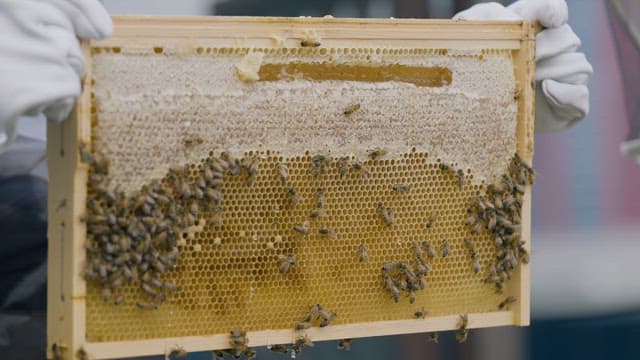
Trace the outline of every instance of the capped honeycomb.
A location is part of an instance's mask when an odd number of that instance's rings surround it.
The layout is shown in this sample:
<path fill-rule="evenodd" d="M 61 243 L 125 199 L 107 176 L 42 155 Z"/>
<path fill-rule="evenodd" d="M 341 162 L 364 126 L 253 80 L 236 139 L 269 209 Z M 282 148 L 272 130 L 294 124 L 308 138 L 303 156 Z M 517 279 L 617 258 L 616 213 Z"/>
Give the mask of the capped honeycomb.
<path fill-rule="evenodd" d="M 315 303 L 338 313 L 332 324 L 351 324 L 412 318 L 417 308 L 427 308 L 430 316 L 492 312 L 505 297 L 484 281 L 497 251 L 489 232 L 471 233 L 465 223 L 468 207 L 490 182 L 496 182 L 507 169 L 516 148 L 515 130 L 517 111 L 512 53 L 506 50 L 380 49 L 195 48 L 192 53 L 166 48 L 93 48 L 92 146 L 109 160 L 109 187 L 131 195 L 155 181 L 166 182 L 172 168 L 184 168 L 189 182 L 196 182 L 205 167 L 225 152 L 241 159 L 256 159 L 259 169 L 249 183 L 244 176 L 224 176 L 220 209 L 201 208 L 193 225 L 179 229 L 177 266 L 163 275 L 161 279 L 181 286 L 155 309 L 136 307 L 144 296 L 137 281 L 118 289 L 119 305 L 103 300 L 102 289 L 89 281 L 86 305 L 86 336 L 90 343 L 220 334 L 234 327 L 250 331 L 293 328 Z M 381 279 L 381 267 L 388 262 L 412 263 L 415 253 L 412 242 L 428 241 L 438 253 L 427 261 L 432 271 L 425 276 L 427 288 L 416 292 L 414 304 L 405 291 L 396 303 Z M 238 79 L 235 66 L 249 53 L 262 52 L 260 80 L 249 84 Z M 475 273 L 465 240 L 472 239 L 481 271 Z M 284 256 L 295 254 L 296 261 L 285 274 L 278 270 Z M 393 210 L 394 224 L 385 224 L 378 204 Z M 318 208 L 317 189 L 325 194 L 319 217 L 310 216 Z M 331 69 L 345 72 L 346 82 L 331 75 Z M 462 172 L 462 177 L 441 169 L 444 164 Z M 384 156 L 371 158 L 370 151 L 384 148 Z M 285 164 L 288 177 L 284 183 L 278 165 Z M 307 236 L 294 230 L 294 226 L 306 224 Z M 314 160 L 319 154 L 326 159 L 319 170 Z M 362 244 L 368 253 L 366 261 L 359 260 Z M 292 206 L 290 188 L 295 189 L 297 206 Z M 418 70 L 404 74 L 396 69 L 413 67 Z M 448 242 L 448 255 L 443 258 L 443 241 Z M 336 236 L 322 236 L 321 229 L 328 229 Z M 406 185 L 407 191 L 394 191 L 397 184 Z M 430 228 L 425 224 L 434 213 Z"/>

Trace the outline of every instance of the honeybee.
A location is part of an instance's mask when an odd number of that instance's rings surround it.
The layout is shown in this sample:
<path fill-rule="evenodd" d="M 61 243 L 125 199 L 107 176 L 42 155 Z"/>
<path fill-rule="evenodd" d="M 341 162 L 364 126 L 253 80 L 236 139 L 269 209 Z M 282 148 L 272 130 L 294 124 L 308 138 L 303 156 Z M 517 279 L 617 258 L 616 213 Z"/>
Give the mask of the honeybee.
<path fill-rule="evenodd" d="M 434 247 L 427 241 L 426 240 L 422 242 L 422 247 L 425 251 L 426 252 L 428 257 L 431 258 L 433 258 L 437 256 L 436 251 Z"/>
<path fill-rule="evenodd" d="M 107 221 L 107 217 L 105 215 L 91 214 L 92 215 L 85 216 L 80 220 L 89 224 L 99 224 L 103 223 Z"/>
<path fill-rule="evenodd" d="M 248 349 L 243 352 L 244 357 L 248 360 L 252 360 L 252 359 L 256 358 L 257 354 L 256 352 L 250 349 Z"/>
<path fill-rule="evenodd" d="M 416 299 L 416 295 L 415 291 L 411 290 L 410 292 L 409 290 L 409 303 L 412 304 L 414 303 Z"/>
<path fill-rule="evenodd" d="M 200 145 L 204 143 L 204 140 L 198 135 L 194 135 L 190 137 L 189 137 L 184 140 L 184 146 L 187 148 L 194 147 L 192 146 Z"/>
<path fill-rule="evenodd" d="M 450 251 L 448 240 L 444 239 L 442 241 L 442 257 L 444 258 L 448 256 Z"/>
<path fill-rule="evenodd" d="M 302 224 L 300 224 L 294 225 L 293 230 L 303 235 L 308 235 L 309 229 L 309 223 L 310 222 L 306 221 Z"/>
<path fill-rule="evenodd" d="M 110 289 L 108 288 L 104 288 L 102 292 L 102 297 L 104 302 L 106 302 L 110 299 L 112 294 Z"/>
<path fill-rule="evenodd" d="M 319 315 L 319 313 L 322 308 L 320 304 L 316 304 L 310 307 L 309 314 L 306 320 L 309 321 L 310 321 L 311 317 Z"/>
<path fill-rule="evenodd" d="M 424 319 L 428 313 L 428 311 L 423 307 L 419 308 L 414 314 L 415 318 L 422 318 Z"/>
<path fill-rule="evenodd" d="M 109 227 L 105 225 L 93 225 L 88 227 L 89 234 L 90 233 L 94 235 L 106 235 L 110 233 L 111 231 Z"/>
<path fill-rule="evenodd" d="M 108 174 L 109 170 L 109 160 L 100 156 L 96 155 L 95 157 L 94 155 L 95 161 L 93 164 L 93 168 L 96 173 L 101 174 Z"/>
<path fill-rule="evenodd" d="M 435 343 L 438 343 L 439 338 L 439 334 L 436 332 L 432 333 L 429 333 L 428 336 L 427 340 Z"/>
<path fill-rule="evenodd" d="M 392 190 L 398 193 L 401 193 L 409 191 L 411 187 L 411 185 L 402 183 L 397 183 L 399 184 L 395 184 L 392 186 Z"/>
<path fill-rule="evenodd" d="M 215 178 L 209 181 L 209 185 L 215 187 L 221 187 L 224 183 L 224 179 L 220 178 Z"/>
<path fill-rule="evenodd" d="M 80 159 L 83 163 L 88 164 L 93 164 L 95 163 L 95 159 L 93 155 L 88 149 L 86 144 L 84 143 L 80 143 L 79 146 L 79 151 Z"/>
<path fill-rule="evenodd" d="M 460 318 L 457 327 L 456 333 L 456 337 L 457 341 L 461 343 L 466 341 L 468 336 L 468 328 L 467 330 L 468 322 L 468 317 L 465 313 L 464 315 L 460 315 Z"/>
<path fill-rule="evenodd" d="M 497 223 L 497 219 L 494 213 L 491 216 L 490 214 L 489 220 L 487 224 L 487 229 L 490 231 L 494 231 L 496 227 Z"/>
<path fill-rule="evenodd" d="M 157 292 L 151 288 L 148 284 L 144 283 L 141 284 L 141 289 L 145 292 L 153 297 L 157 297 Z"/>
<path fill-rule="evenodd" d="M 378 206 L 379 213 L 381 214 L 384 224 L 389 227 L 393 225 L 395 221 L 394 215 L 392 209 L 388 208 L 385 207 L 383 203 L 379 203 Z"/>
<path fill-rule="evenodd" d="M 245 167 L 246 168 L 249 178 L 251 179 L 258 173 L 259 169 L 260 158 L 258 156 L 254 156 L 254 157 L 245 160 L 244 168 Z"/>
<path fill-rule="evenodd" d="M 296 325 L 295 330 L 298 331 L 309 329 L 312 325 L 313 324 L 309 321 L 304 321 L 297 324 Z"/>
<path fill-rule="evenodd" d="M 468 239 L 464 239 L 465 246 L 466 246 L 471 253 L 475 252 L 475 248 L 472 240 L 467 238 Z"/>
<path fill-rule="evenodd" d="M 337 234 L 332 229 L 328 228 L 320 228 L 319 231 L 320 235 L 322 235 L 334 240 L 337 240 L 338 238 Z"/>
<path fill-rule="evenodd" d="M 313 166 L 312 171 L 312 175 L 314 178 L 324 173 L 324 171 L 325 165 L 328 160 L 326 156 L 321 154 L 319 154 L 312 157 L 312 162 Z"/>
<path fill-rule="evenodd" d="M 322 319 L 322 320 L 319 325 L 321 327 L 325 327 L 329 325 L 332 320 L 336 317 L 336 313 L 334 312 L 330 312 L 326 310 L 321 308 L 319 311 L 319 314 Z"/>
<path fill-rule="evenodd" d="M 303 47 L 317 47 L 321 46 L 321 44 L 318 40 L 310 39 L 305 39 L 301 41 L 300 45 Z"/>
<path fill-rule="evenodd" d="M 387 154 L 387 150 L 379 147 L 367 151 L 368 157 L 372 160 L 376 160 L 386 155 Z"/>
<path fill-rule="evenodd" d="M 513 95 L 513 100 L 516 101 L 516 102 L 520 100 L 521 96 L 521 90 L 517 89 L 515 89 Z"/>
<path fill-rule="evenodd" d="M 205 194 L 207 198 L 214 201 L 215 202 L 220 202 L 222 198 L 222 194 L 220 191 L 220 190 L 213 188 L 208 188 L 205 190 Z"/>
<path fill-rule="evenodd" d="M 415 253 L 417 258 L 422 258 L 423 255 L 422 250 L 420 246 L 417 241 L 413 240 L 412 239 L 411 244 L 413 249 Z"/>
<path fill-rule="evenodd" d="M 230 332 L 230 338 L 231 336 L 230 343 L 231 347 L 230 352 L 236 358 L 240 356 L 249 349 L 247 346 L 248 340 L 245 331 L 237 329 L 232 329 Z"/>
<path fill-rule="evenodd" d="M 118 295 L 116 299 L 114 300 L 114 304 L 117 305 L 119 305 L 123 303 L 124 299 L 122 295 Z"/>
<path fill-rule="evenodd" d="M 530 260 L 528 251 L 521 245 L 518 249 L 519 257 L 523 264 L 529 264 Z"/>
<path fill-rule="evenodd" d="M 424 261 L 421 257 L 417 256 L 416 261 L 416 269 L 419 274 L 424 274 L 424 275 L 428 274 L 431 270 L 430 266 Z M 421 288 L 423 287 L 421 286 L 420 286 Z"/>
<path fill-rule="evenodd" d="M 345 114 L 343 115 L 350 115 L 359 110 L 360 109 L 360 105 L 359 103 L 355 103 L 346 107 L 343 113 Z"/>
<path fill-rule="evenodd" d="M 284 185 L 288 181 L 289 175 L 285 164 L 278 162 L 275 166 L 282 182 Z"/>
<path fill-rule="evenodd" d="M 383 263 L 382 270 L 383 272 L 387 272 L 395 269 L 400 268 L 400 263 L 395 262 L 389 262 L 384 264 Z"/>
<path fill-rule="evenodd" d="M 293 187 L 289 187 L 291 188 L 288 188 L 287 193 L 289 197 L 289 203 L 292 208 L 296 208 L 297 206 L 299 201 L 297 195 L 296 196 L 296 191 Z"/>
<path fill-rule="evenodd" d="M 276 353 L 280 353 L 285 354 L 289 352 L 288 346 L 280 344 L 276 344 L 276 345 L 267 346 L 267 348 L 271 351 Z"/>
<path fill-rule="evenodd" d="M 387 287 L 388 289 L 391 293 L 394 300 L 394 302 L 398 303 L 400 296 L 400 291 L 391 278 L 387 278 Z"/>
<path fill-rule="evenodd" d="M 465 220 L 465 225 L 470 226 L 476 224 L 477 220 L 477 216 L 471 212 L 469 210 L 469 215 L 466 221 Z"/>
<path fill-rule="evenodd" d="M 64 351 L 66 350 L 66 346 L 56 344 L 55 342 L 51 347 L 52 354 L 53 356 L 53 360 L 63 360 L 64 358 Z"/>
<path fill-rule="evenodd" d="M 341 350 L 344 350 L 349 351 L 351 347 L 351 345 L 352 339 L 342 339 L 340 340 L 339 340 L 337 348 Z"/>
<path fill-rule="evenodd" d="M 81 360 L 89 360 L 89 356 L 85 349 L 82 346 L 76 353 L 76 359 Z"/>
<path fill-rule="evenodd" d="M 475 252 L 472 256 L 472 268 L 475 274 L 480 273 L 481 267 L 479 260 L 475 254 Z"/>
<path fill-rule="evenodd" d="M 342 157 L 337 161 L 338 169 L 339 174 L 341 178 L 345 176 L 348 172 L 350 167 L 349 161 L 349 157 Z"/>
<path fill-rule="evenodd" d="M 516 298 L 512 296 L 509 296 L 503 300 L 498 306 L 498 309 L 503 310 L 508 310 L 511 304 L 515 303 L 516 302 Z"/>
<path fill-rule="evenodd" d="M 324 190 L 321 188 L 317 188 L 316 191 L 317 200 L 316 205 L 317 208 L 323 208 L 325 203 L 325 199 Z"/>
<path fill-rule="evenodd" d="M 281 255 L 279 259 L 279 268 L 278 268 L 280 273 L 287 273 L 291 267 L 295 265 L 297 261 L 297 260 L 294 254 L 290 253 L 287 255 Z"/>
<path fill-rule="evenodd" d="M 351 168 L 355 171 L 361 171 L 365 168 L 364 167 L 362 163 L 362 162 L 356 160 L 351 163 Z"/>
<path fill-rule="evenodd" d="M 326 212 L 323 210 L 325 209 L 316 209 L 312 211 L 311 212 L 309 216 L 313 219 L 317 218 L 321 218 L 326 217 Z"/>
<path fill-rule="evenodd" d="M 439 215 L 437 210 L 432 210 L 425 224 L 426 228 L 430 228 L 434 225 L 433 224 L 438 217 L 438 215 Z"/>
<path fill-rule="evenodd" d="M 465 175 L 463 170 L 462 169 L 458 169 L 456 172 L 456 174 L 458 178 L 458 185 L 461 189 L 465 184 Z"/>
<path fill-rule="evenodd" d="M 152 302 L 148 303 L 146 302 L 138 301 L 136 304 L 138 308 L 143 309 L 151 309 L 155 310 L 158 308 L 157 304 L 156 304 Z"/>
<path fill-rule="evenodd" d="M 303 336 L 301 336 L 296 339 L 295 344 L 298 348 L 302 348 L 300 347 L 305 346 L 313 347 L 314 345 L 310 338 L 306 334 Z"/>
<path fill-rule="evenodd" d="M 175 346 L 171 351 L 167 357 L 171 360 L 182 359 L 186 359 L 188 355 L 187 351 L 182 347 L 178 346 Z"/>
<path fill-rule="evenodd" d="M 358 254 L 359 252 L 359 261 L 362 262 L 366 261 L 368 258 L 368 253 L 367 249 L 364 244 L 360 244 Z"/>

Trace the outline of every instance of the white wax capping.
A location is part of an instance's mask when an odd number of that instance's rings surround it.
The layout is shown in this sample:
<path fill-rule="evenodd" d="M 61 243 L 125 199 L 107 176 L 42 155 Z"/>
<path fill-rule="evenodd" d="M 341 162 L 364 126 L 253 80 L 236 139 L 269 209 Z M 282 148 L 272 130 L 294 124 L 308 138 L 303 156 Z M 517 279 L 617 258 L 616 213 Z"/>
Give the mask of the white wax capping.
<path fill-rule="evenodd" d="M 170 167 L 198 163 L 212 152 L 227 151 L 240 156 L 248 151 L 269 151 L 285 158 L 321 152 L 332 157 L 351 156 L 366 159 L 368 150 L 381 146 L 389 152 L 384 159 L 397 159 L 412 149 L 429 154 L 429 161 L 440 159 L 461 169 L 471 169 L 474 176 L 472 182 L 490 181 L 503 172 L 516 149 L 517 103 L 514 99 L 515 81 L 512 53 L 507 50 L 456 50 L 426 49 L 411 51 L 407 49 L 362 49 L 356 52 L 345 49 L 300 48 L 296 53 L 286 49 L 264 48 L 217 51 L 210 55 L 173 55 L 168 48 L 159 56 L 148 50 L 124 49 L 120 54 L 104 53 L 93 55 L 94 88 L 97 122 L 94 130 L 96 146 L 110 159 L 111 184 L 118 184 L 124 191 L 134 191 L 151 179 L 164 177 Z M 440 87 L 420 87 L 408 82 L 397 81 L 377 82 L 325 80 L 313 81 L 297 76 L 285 81 L 255 81 L 249 86 L 238 78 L 240 72 L 256 80 L 260 64 L 285 64 L 290 62 L 357 64 L 375 67 L 394 64 L 425 67 L 443 67 L 451 70 L 452 82 Z M 347 117 L 343 111 L 352 104 L 359 104 L 360 108 Z M 203 142 L 186 147 L 184 142 L 197 137 Z"/>

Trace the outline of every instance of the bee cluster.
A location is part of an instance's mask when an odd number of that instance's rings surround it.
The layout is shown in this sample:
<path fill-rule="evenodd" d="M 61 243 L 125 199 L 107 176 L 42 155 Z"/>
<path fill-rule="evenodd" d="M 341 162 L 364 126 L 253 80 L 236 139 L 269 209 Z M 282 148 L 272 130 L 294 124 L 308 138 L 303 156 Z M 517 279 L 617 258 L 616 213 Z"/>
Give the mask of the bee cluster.
<path fill-rule="evenodd" d="M 327 327 L 331 322 L 337 315 L 335 312 L 329 311 L 323 308 L 320 304 L 316 304 L 311 307 L 308 313 L 302 321 L 295 325 L 295 330 L 298 331 L 305 330 L 311 328 L 312 326 Z"/>
<path fill-rule="evenodd" d="M 336 313 L 325 309 L 320 304 L 316 304 L 311 306 L 308 313 L 303 320 L 296 325 L 294 330 L 298 332 L 311 328 L 312 326 L 327 327 L 336 316 Z M 268 345 L 267 348 L 272 352 L 284 354 L 290 353 L 292 358 L 295 358 L 297 354 L 301 353 L 304 347 L 313 347 L 314 345 L 312 341 L 307 334 L 301 334 L 297 336 L 292 344 L 284 344 Z"/>
<path fill-rule="evenodd" d="M 381 271 L 381 277 L 385 288 L 391 293 L 393 299 L 396 303 L 399 301 L 401 291 L 406 292 L 409 298 L 409 301 L 412 305 L 416 299 L 416 292 L 425 289 L 428 285 L 425 276 L 431 271 L 431 267 L 427 263 L 424 258 L 422 249 L 415 240 L 412 244 L 415 253 L 414 266 L 401 262 L 388 262 L 383 265 Z"/>
<path fill-rule="evenodd" d="M 249 360 L 256 358 L 256 352 L 248 347 L 249 340 L 245 331 L 240 329 L 232 329 L 229 334 L 229 340 L 230 348 L 222 350 L 218 350 L 212 351 L 212 358 L 218 360 L 223 360 L 226 358 L 240 359 L 241 358 Z"/>
<path fill-rule="evenodd" d="M 525 247 L 525 243 L 521 238 L 521 212 L 525 186 L 533 184 L 534 178 L 534 170 L 528 165 L 516 154 L 510 163 L 507 173 L 502 175 L 500 182 L 487 186 L 486 195 L 477 195 L 467 211 L 469 216 L 465 224 L 471 228 L 471 233 L 478 233 L 486 229 L 491 233 L 495 242 L 496 252 L 495 262 L 490 267 L 488 276 L 484 282 L 494 284 L 497 291 L 503 291 L 505 282 L 511 278 L 513 272 L 520 262 L 527 264 L 529 260 L 529 254 Z M 472 262 L 476 261 L 472 255 Z"/>
<path fill-rule="evenodd" d="M 171 293 L 181 290 L 177 285 L 164 279 L 167 273 L 176 267 L 184 241 L 184 236 L 204 218 L 214 227 L 222 226 L 223 197 L 222 188 L 231 177 L 237 177 L 250 187 L 255 184 L 260 167 L 260 157 L 250 154 L 238 160 L 225 153 L 205 158 L 200 165 L 171 168 L 162 179 L 151 181 L 133 193 L 126 194 L 109 183 L 109 162 L 99 154 L 89 152 L 82 143 L 80 149 L 81 160 L 89 166 L 89 186 L 86 221 L 88 237 L 85 279 L 102 288 L 103 299 L 120 305 L 124 300 L 118 289 L 128 285 L 137 286 L 144 300 L 136 303 L 142 309 L 156 309 Z M 490 230 L 496 246 L 496 263 L 489 267 L 488 281 L 501 291 L 519 262 L 528 262 L 528 255 L 520 238 L 521 209 L 525 186 L 533 182 L 533 171 L 516 155 L 499 183 L 487 186 L 485 194 L 475 196 L 479 186 L 468 185 L 469 190 L 455 188 L 454 180 L 460 188 L 465 186 L 465 172 L 440 163 L 433 171 L 445 171 L 448 185 L 460 193 L 460 204 L 465 204 L 473 197 L 466 224 L 475 235 Z M 327 209 L 334 213 L 332 198 L 333 181 L 307 184 L 297 190 L 292 183 L 289 170 L 281 158 L 269 164 L 274 168 L 280 200 L 293 211 L 300 203 L 304 213 L 294 217 L 298 223 L 283 224 L 281 215 L 276 215 L 276 222 L 281 225 L 275 241 L 267 243 L 267 249 L 285 249 L 277 258 L 275 274 L 285 274 L 296 271 L 300 261 L 295 246 L 281 245 L 283 231 L 289 231 L 298 238 L 313 241 L 324 238 L 337 245 L 342 239 L 334 229 L 335 223 L 312 226 L 314 220 L 327 217 Z M 437 257 L 455 262 L 458 257 L 449 255 L 457 249 L 457 238 L 411 241 L 412 253 L 409 260 L 382 262 L 374 249 L 371 255 L 363 242 L 356 243 L 351 254 L 358 266 L 367 266 L 373 259 L 381 269 L 382 285 L 397 304 L 404 294 L 411 305 L 415 303 L 418 292 L 427 288 L 432 261 Z M 397 216 L 404 221 L 405 211 L 397 201 L 419 188 L 420 184 L 412 184 L 402 177 L 399 182 L 383 183 L 391 197 L 363 204 L 377 222 L 376 226 L 389 232 L 397 230 Z M 337 171 L 341 178 L 347 175 L 376 176 L 378 170 L 352 157 L 333 158 L 320 154 L 306 158 L 305 175 L 317 180 L 329 172 Z M 423 220 L 416 223 L 421 230 L 439 234 L 439 221 L 450 222 L 450 214 L 430 204 L 420 210 Z M 312 307 L 304 319 L 295 325 L 295 331 L 303 331 L 313 326 L 326 327 L 337 315 L 317 304 Z M 232 330 L 229 349 L 213 352 L 220 358 L 226 356 L 252 358 L 256 354 L 247 347 L 246 331 Z M 303 347 L 314 345 L 305 333 L 289 344 L 270 346 L 271 351 L 296 355 Z M 468 251 L 474 273 L 480 273 L 480 256 L 472 240 L 466 239 L 464 243 Z M 456 334 L 459 341 L 466 340 L 468 319 L 462 316 Z M 378 160 L 387 154 L 386 149 L 376 148 L 367 152 L 369 160 Z M 413 312 L 413 318 L 424 319 L 429 311 L 423 307 Z M 516 299 L 508 296 L 498 307 L 506 310 Z M 221 233 L 214 233 L 213 245 L 222 246 Z M 342 339 L 338 348 L 350 349 L 350 339 Z M 336 229 L 343 235 L 344 227 L 337 225 Z M 437 334 L 432 334 L 430 339 L 437 342 Z M 301 169 L 297 163 L 290 169 Z M 377 246 L 367 241 L 367 246 Z M 281 205 L 276 205 L 278 214 Z"/>
<path fill-rule="evenodd" d="M 240 176 L 244 174 L 248 185 L 252 184 L 259 167 L 257 157 L 238 160 L 225 153 L 218 158 L 212 157 L 207 158 L 196 177 L 190 177 L 188 167 L 172 168 L 162 180 L 154 180 L 129 196 L 122 191 L 109 187 L 109 161 L 100 154 L 90 152 L 85 144 L 79 144 L 80 160 L 89 166 L 89 178 L 87 204 L 87 214 L 81 219 L 86 222 L 88 237 L 86 248 L 87 259 L 84 275 L 86 280 L 102 288 L 102 297 L 105 302 L 112 300 L 115 305 L 123 303 L 123 297 L 118 291 L 127 284 L 138 284 L 141 292 L 149 301 L 137 301 L 137 307 L 144 309 L 157 309 L 158 305 L 166 301 L 168 294 L 181 290 L 177 284 L 162 279 L 165 274 L 176 266 L 179 256 L 178 244 L 182 230 L 197 224 L 199 211 L 211 212 L 220 226 L 222 222 L 221 211 L 222 191 L 225 175 Z"/>

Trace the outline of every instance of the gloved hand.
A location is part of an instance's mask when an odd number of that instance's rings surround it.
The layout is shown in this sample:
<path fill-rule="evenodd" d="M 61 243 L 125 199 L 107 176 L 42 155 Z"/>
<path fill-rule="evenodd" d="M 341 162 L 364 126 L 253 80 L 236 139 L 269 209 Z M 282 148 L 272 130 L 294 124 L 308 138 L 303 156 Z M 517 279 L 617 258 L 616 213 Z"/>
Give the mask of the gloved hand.
<path fill-rule="evenodd" d="M 455 15 L 453 20 L 518 20 L 537 21 L 546 28 L 536 36 L 536 77 L 537 83 L 536 106 L 536 131 L 555 131 L 565 129 L 587 116 L 589 109 L 589 91 L 586 85 L 594 71 L 583 53 L 575 52 L 582 43 L 567 23 L 568 9 L 565 0 L 520 0 L 509 6 L 505 7 L 497 3 L 485 3 L 476 5 Z"/>
<path fill-rule="evenodd" d="M 16 122 L 21 115 L 37 115 L 42 113 L 51 121 L 62 121 L 68 116 L 76 99 L 81 92 L 80 78 L 84 70 L 84 61 L 77 37 L 83 38 L 100 39 L 111 35 L 112 31 L 111 19 L 101 4 L 96 0 L 0 0 L 0 154 L 16 136 Z"/>

